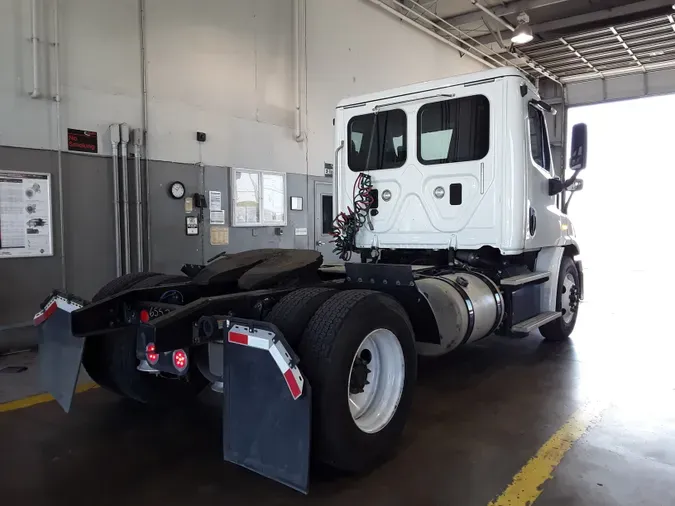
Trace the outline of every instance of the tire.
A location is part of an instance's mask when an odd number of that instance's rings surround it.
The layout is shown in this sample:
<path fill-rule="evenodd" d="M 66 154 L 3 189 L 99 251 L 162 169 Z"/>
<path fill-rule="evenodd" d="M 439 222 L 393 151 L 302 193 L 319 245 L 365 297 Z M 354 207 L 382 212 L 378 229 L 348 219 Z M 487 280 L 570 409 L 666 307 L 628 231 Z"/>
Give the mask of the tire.
<path fill-rule="evenodd" d="M 106 336 L 97 336 L 95 337 L 86 339 L 83 354 L 82 363 L 89 376 L 101 387 L 118 395 L 123 395 L 118 387 L 110 377 L 109 366 L 106 359 Z M 95 302 L 119 293 L 129 288 L 139 282 L 158 275 L 157 273 L 151 272 L 125 274 L 111 281 L 105 285 L 93 296 L 92 301 Z"/>
<path fill-rule="evenodd" d="M 199 371 L 195 362 L 184 377 L 169 378 L 141 372 L 136 369 L 139 363 L 136 354 L 136 331 L 130 332 L 119 332 L 109 337 L 107 351 L 109 355 L 110 373 L 112 378 L 122 395 L 138 402 L 147 404 L 168 405 L 182 404 L 196 398 L 203 389 L 207 386 L 208 382 Z M 136 284 L 133 288 L 149 288 L 178 282 L 189 279 L 184 276 L 166 275 L 158 275 L 143 280 Z"/>
<path fill-rule="evenodd" d="M 295 350 L 296 350 L 305 329 L 309 322 L 321 305 L 334 295 L 338 291 L 331 288 L 304 288 L 292 292 L 281 299 L 267 316 L 264 321 L 272 323 L 281 331 L 288 344 Z"/>
<path fill-rule="evenodd" d="M 546 341 L 563 341 L 568 339 L 573 331 L 575 326 L 578 314 L 578 291 L 580 286 L 578 270 L 572 258 L 565 256 L 562 259 L 558 280 L 558 284 L 556 302 L 556 311 L 561 311 L 566 312 L 563 308 L 563 298 L 572 296 L 574 298 L 571 302 L 574 307 L 572 318 L 566 320 L 565 314 L 552 322 L 542 326 L 540 330 Z M 569 274 L 572 278 L 574 283 L 572 292 L 568 292 L 565 286 L 565 280 Z"/>
<path fill-rule="evenodd" d="M 417 359 L 412 325 L 403 307 L 392 297 L 379 292 L 364 290 L 340 291 L 323 304 L 311 319 L 299 345 L 300 367 L 307 377 L 312 387 L 313 397 L 313 441 L 316 459 L 340 471 L 361 473 L 373 469 L 389 455 L 403 431 L 411 406 L 417 369 Z M 392 333 L 394 342 L 399 342 L 401 354 L 401 369 L 404 373 L 398 404 L 393 404 L 393 413 L 383 426 L 369 434 L 360 428 L 351 413 L 348 398 L 352 386 L 350 382 L 355 356 L 365 338 L 377 330 Z"/>

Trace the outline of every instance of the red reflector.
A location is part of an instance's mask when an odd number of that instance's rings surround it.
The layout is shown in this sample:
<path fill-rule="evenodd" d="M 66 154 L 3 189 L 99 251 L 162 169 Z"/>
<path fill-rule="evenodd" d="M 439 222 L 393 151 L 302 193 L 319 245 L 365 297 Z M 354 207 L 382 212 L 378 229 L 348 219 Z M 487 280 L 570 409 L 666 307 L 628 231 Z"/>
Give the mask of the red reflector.
<path fill-rule="evenodd" d="M 146 355 L 147 361 L 152 365 L 156 365 L 159 360 L 159 354 L 155 352 L 156 348 L 154 343 L 149 343 L 146 347 Z"/>
<path fill-rule="evenodd" d="M 248 345 L 248 335 L 236 332 L 231 331 L 228 335 L 228 341 L 233 343 L 245 345 Z"/>
<path fill-rule="evenodd" d="M 296 399 L 300 397 L 301 393 L 300 387 L 297 382 L 295 378 L 291 369 L 288 369 L 283 375 L 285 379 L 293 398 Z"/>
<path fill-rule="evenodd" d="M 148 311 L 144 309 L 140 311 L 140 320 L 142 323 L 146 323 L 150 320 L 150 316 Z"/>
<path fill-rule="evenodd" d="M 57 305 L 55 301 L 52 301 L 43 311 L 41 315 L 34 317 L 34 325 L 38 325 L 42 323 L 55 313 L 57 309 Z"/>
<path fill-rule="evenodd" d="M 185 351 L 180 349 L 173 352 L 173 360 L 174 366 L 177 370 L 182 371 L 187 368 L 188 360 L 187 355 Z"/>

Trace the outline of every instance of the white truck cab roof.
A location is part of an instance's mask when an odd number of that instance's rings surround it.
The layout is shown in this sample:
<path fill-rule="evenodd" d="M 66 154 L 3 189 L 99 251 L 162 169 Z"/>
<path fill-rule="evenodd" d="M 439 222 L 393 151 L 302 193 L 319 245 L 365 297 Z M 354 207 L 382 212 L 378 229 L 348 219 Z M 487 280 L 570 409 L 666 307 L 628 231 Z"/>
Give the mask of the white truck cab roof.
<path fill-rule="evenodd" d="M 461 74 L 446 78 L 421 82 L 371 93 L 346 98 L 342 100 L 337 104 L 337 108 L 347 108 L 381 100 L 389 99 L 400 96 L 404 96 L 427 91 L 461 85 L 468 85 L 480 82 L 506 77 L 514 77 L 523 79 L 533 93 L 539 95 L 534 85 L 528 80 L 524 74 L 514 67 L 502 67 L 478 72 Z"/>

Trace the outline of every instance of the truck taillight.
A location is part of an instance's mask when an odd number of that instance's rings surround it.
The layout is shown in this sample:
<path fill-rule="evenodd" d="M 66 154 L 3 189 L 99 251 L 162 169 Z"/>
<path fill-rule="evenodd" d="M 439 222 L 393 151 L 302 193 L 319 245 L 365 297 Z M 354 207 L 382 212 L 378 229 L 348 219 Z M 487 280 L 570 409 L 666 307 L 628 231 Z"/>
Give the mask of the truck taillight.
<path fill-rule="evenodd" d="M 188 364 L 188 359 L 187 355 L 185 351 L 181 349 L 173 351 L 173 362 L 174 366 L 178 371 L 182 372 L 187 368 Z"/>
<path fill-rule="evenodd" d="M 156 353 L 156 348 L 154 343 L 149 343 L 146 347 L 146 358 L 149 364 L 154 365 L 158 363 L 159 359 L 159 355 L 160 354 Z"/>
<path fill-rule="evenodd" d="M 139 316 L 141 323 L 146 323 L 150 320 L 150 316 L 148 311 L 144 309 L 142 311 L 141 309 Z"/>

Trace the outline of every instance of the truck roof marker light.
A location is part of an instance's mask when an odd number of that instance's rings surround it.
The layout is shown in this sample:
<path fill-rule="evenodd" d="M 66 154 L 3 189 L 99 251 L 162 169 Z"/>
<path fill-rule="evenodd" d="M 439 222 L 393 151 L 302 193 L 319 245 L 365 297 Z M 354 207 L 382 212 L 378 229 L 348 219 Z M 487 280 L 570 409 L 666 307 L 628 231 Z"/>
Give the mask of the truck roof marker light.
<path fill-rule="evenodd" d="M 174 351 L 172 357 L 174 366 L 177 370 L 181 372 L 187 369 L 188 363 L 188 358 L 186 353 L 183 349 L 179 349 Z"/>
<path fill-rule="evenodd" d="M 154 343 L 149 343 L 146 347 L 146 358 L 149 364 L 154 365 L 158 363 L 159 359 L 159 355 L 156 351 L 156 347 Z"/>
<path fill-rule="evenodd" d="M 150 320 L 150 316 L 148 311 L 144 309 L 140 311 L 139 316 L 141 323 L 146 323 Z"/>

